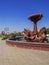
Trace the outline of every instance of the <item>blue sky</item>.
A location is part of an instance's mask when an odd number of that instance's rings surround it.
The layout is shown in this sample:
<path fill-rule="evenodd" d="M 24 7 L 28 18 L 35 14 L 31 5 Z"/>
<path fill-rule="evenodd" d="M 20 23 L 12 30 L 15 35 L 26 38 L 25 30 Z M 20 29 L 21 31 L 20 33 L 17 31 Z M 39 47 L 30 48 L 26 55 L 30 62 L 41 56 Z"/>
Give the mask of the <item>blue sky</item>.
<path fill-rule="evenodd" d="M 25 28 L 32 30 L 33 30 L 33 24 L 29 19 L 28 21 L 28 16 L 32 14 L 40 13 L 40 11 L 43 15 L 43 17 L 38 23 L 38 29 L 42 28 L 44 26 L 47 28 L 49 28 L 49 0 L 0 0 L 0 31 L 4 30 L 5 27 L 9 27 L 9 31 L 23 31 L 24 27 Z"/>

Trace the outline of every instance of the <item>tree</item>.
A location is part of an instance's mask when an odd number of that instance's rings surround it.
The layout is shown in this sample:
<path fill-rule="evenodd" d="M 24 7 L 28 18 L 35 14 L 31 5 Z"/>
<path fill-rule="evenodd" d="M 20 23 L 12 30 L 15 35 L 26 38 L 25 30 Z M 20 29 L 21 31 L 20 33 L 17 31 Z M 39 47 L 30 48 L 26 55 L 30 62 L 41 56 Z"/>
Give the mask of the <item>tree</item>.
<path fill-rule="evenodd" d="M 46 34 L 49 34 L 49 28 L 46 29 Z"/>
<path fill-rule="evenodd" d="M 2 30 L 1 35 L 6 35 L 5 31 L 3 31 Z"/>
<path fill-rule="evenodd" d="M 10 33 L 9 36 L 9 38 L 15 38 L 17 36 L 13 33 Z"/>
<path fill-rule="evenodd" d="M 9 28 L 7 27 L 5 27 L 4 30 L 6 33 L 7 34 L 8 34 Z"/>

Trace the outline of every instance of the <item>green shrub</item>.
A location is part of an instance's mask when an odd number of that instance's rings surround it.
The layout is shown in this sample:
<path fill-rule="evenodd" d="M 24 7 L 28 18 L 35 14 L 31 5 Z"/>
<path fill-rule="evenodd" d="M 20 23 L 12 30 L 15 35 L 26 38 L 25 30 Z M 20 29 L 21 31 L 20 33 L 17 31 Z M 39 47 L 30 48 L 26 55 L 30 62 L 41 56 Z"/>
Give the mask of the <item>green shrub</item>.
<path fill-rule="evenodd" d="M 5 34 L 3 37 L 2 35 L 2 40 L 4 40 L 8 38 Z"/>
<path fill-rule="evenodd" d="M 49 28 L 46 29 L 46 34 L 49 34 Z"/>

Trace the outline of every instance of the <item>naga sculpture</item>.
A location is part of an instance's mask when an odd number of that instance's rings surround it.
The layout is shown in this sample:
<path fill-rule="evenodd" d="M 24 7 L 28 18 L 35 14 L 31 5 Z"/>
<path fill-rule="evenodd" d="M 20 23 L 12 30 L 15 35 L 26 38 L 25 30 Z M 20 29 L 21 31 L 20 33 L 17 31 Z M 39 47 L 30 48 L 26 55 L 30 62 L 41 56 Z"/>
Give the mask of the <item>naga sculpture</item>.
<path fill-rule="evenodd" d="M 41 14 L 36 14 L 29 16 L 28 20 L 29 18 L 32 22 L 33 20 L 34 26 L 33 32 L 29 30 L 25 29 L 24 30 L 23 32 L 24 38 L 26 41 L 30 41 L 31 43 L 31 41 L 40 42 L 44 42 L 44 41 L 46 38 L 46 28 L 45 27 L 41 28 L 39 32 L 38 32 L 37 28 L 37 24 L 38 20 L 40 20 L 41 19 L 43 15 L 40 13 Z"/>

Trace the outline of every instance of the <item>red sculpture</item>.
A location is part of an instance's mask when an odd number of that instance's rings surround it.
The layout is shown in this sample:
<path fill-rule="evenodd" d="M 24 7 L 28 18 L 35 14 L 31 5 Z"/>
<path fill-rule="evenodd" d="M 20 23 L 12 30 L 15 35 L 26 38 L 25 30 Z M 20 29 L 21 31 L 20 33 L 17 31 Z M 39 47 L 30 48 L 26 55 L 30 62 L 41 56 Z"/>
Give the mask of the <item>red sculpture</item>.
<path fill-rule="evenodd" d="M 23 33 L 24 37 L 25 40 L 30 41 L 40 42 L 44 42 L 44 41 L 46 37 L 46 28 L 45 27 L 41 28 L 41 29 L 38 33 L 37 26 L 37 21 L 41 19 L 42 18 L 42 14 L 40 13 L 41 14 L 36 14 L 29 16 L 29 18 L 32 22 L 33 20 L 34 25 L 34 29 L 33 32 L 29 30 L 25 29 L 24 29 Z"/>

